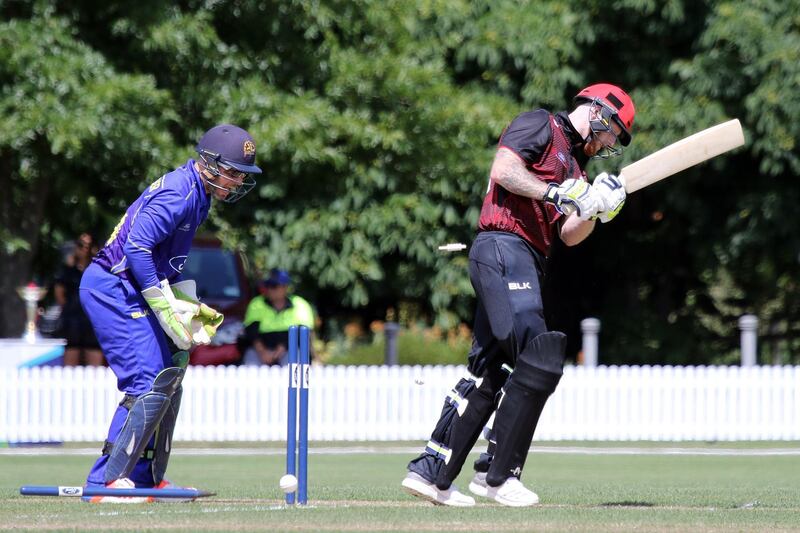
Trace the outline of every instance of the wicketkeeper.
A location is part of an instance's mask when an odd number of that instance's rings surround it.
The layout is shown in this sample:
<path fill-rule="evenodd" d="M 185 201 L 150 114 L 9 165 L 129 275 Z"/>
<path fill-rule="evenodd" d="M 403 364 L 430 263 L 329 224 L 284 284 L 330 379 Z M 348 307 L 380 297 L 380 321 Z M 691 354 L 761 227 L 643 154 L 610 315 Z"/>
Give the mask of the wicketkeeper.
<path fill-rule="evenodd" d="M 256 184 L 252 174 L 262 173 L 255 164 L 256 148 L 253 139 L 245 130 L 233 125 L 218 125 L 206 132 L 195 147 L 199 157 L 157 179 L 128 208 L 104 246 L 82 276 L 79 299 L 93 325 L 99 343 L 124 395 L 112 419 L 102 454 L 89 473 L 86 485 L 119 488 L 167 488 L 172 485 L 165 477 L 175 423 L 180 406 L 182 390 L 181 384 L 188 361 L 188 350 L 195 344 L 208 344 L 223 320 L 223 315 L 198 301 L 194 281 L 180 278 L 196 229 L 207 217 L 212 198 L 230 203 L 242 198 Z M 94 497 L 93 502 L 124 502 L 154 500 L 145 498 Z"/>
<path fill-rule="evenodd" d="M 489 188 L 483 202 L 477 236 L 469 252 L 469 274 L 478 300 L 467 372 L 446 398 L 442 414 L 422 455 L 411 461 L 402 486 L 411 494 L 443 505 L 472 506 L 475 499 L 458 491 L 453 482 L 493 412 L 494 422 L 489 434 L 489 448 L 475 464 L 476 473 L 469 487 L 471 492 L 509 506 L 528 506 L 538 503 L 538 496 L 519 482 L 538 420 L 547 400 L 560 382 L 565 354 L 565 334 L 546 329 L 541 293 L 545 260 L 556 235 L 568 246 L 579 244 L 593 231 L 597 218 L 606 223 L 617 215 L 626 199 L 624 185 L 614 175 L 599 174 L 590 186 L 584 169 L 590 157 L 608 157 L 630 143 L 635 111 L 631 98 L 621 88 L 608 84 L 596 84 L 583 89 L 576 97 L 573 111 L 552 114 L 542 109 L 521 113 L 502 132 L 490 174 Z"/>

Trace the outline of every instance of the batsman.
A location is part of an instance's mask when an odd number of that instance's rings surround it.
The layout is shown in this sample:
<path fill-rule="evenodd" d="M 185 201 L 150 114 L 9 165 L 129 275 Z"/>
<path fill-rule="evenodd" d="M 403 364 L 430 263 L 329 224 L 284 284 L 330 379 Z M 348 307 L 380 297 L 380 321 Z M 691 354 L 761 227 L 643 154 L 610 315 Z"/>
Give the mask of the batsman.
<path fill-rule="evenodd" d="M 92 324 L 103 352 L 124 396 L 113 416 L 101 455 L 88 474 L 87 486 L 117 488 L 173 488 L 165 476 L 171 450 L 172 437 L 181 402 L 183 378 L 188 361 L 188 351 L 193 345 L 208 344 L 223 320 L 223 315 L 198 300 L 194 281 L 181 279 L 181 274 L 198 226 L 206 219 L 213 199 L 229 203 L 239 200 L 256 185 L 252 175 L 262 173 L 255 164 L 256 146 L 250 134 L 236 126 L 225 124 L 213 127 L 202 136 L 196 147 L 199 157 L 157 179 L 129 207 L 82 277 L 80 288 L 81 303 Z M 104 496 L 85 499 L 97 503 L 128 503 L 160 500 L 153 498 Z"/>
<path fill-rule="evenodd" d="M 567 338 L 561 332 L 549 331 L 545 322 L 541 291 L 545 262 L 555 237 L 571 247 L 589 237 L 597 221 L 608 222 L 618 214 L 625 201 L 624 183 L 614 175 L 599 173 L 590 186 L 585 169 L 590 158 L 614 156 L 630 143 L 635 111 L 630 95 L 615 85 L 601 83 L 588 86 L 576 95 L 572 111 L 553 113 L 540 109 L 519 114 L 501 134 L 479 220 L 478 233 L 469 251 L 469 275 L 478 300 L 467 371 L 446 398 L 439 420 L 422 454 L 408 463 L 408 472 L 401 485 L 409 493 L 437 504 L 455 506 L 474 506 L 474 498 L 459 491 L 453 484 L 482 430 L 494 415 L 488 434 L 489 447 L 474 464 L 476 472 L 469 486 L 471 493 L 510 506 L 535 506 L 540 499 L 520 481 L 537 423 L 548 399 L 561 380 Z"/>

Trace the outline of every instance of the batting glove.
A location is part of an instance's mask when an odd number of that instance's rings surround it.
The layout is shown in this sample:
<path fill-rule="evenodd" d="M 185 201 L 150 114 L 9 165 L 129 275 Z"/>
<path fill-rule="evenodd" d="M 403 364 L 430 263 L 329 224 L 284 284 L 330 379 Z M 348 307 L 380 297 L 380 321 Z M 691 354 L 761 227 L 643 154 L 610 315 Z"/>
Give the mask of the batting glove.
<path fill-rule="evenodd" d="M 167 280 L 163 280 L 156 286 L 150 287 L 142 291 L 142 295 L 155 314 L 162 328 L 180 350 L 188 350 L 192 344 L 192 335 L 189 329 L 192 316 L 196 315 L 199 311 L 199 306 L 176 298 Z"/>
<path fill-rule="evenodd" d="M 624 179 L 604 172 L 595 177 L 593 186 L 599 194 L 602 200 L 602 207 L 597 217 L 601 222 L 605 223 L 613 219 L 621 210 L 625 202 L 626 197 L 626 193 L 624 185 Z"/>
<path fill-rule="evenodd" d="M 580 219 L 588 220 L 595 216 L 601 209 L 603 205 L 602 200 L 595 189 L 591 185 L 585 181 L 577 179 L 567 179 L 562 184 L 550 183 L 544 197 L 545 202 L 553 204 L 558 212 L 564 215 L 568 215 L 575 212 Z"/>

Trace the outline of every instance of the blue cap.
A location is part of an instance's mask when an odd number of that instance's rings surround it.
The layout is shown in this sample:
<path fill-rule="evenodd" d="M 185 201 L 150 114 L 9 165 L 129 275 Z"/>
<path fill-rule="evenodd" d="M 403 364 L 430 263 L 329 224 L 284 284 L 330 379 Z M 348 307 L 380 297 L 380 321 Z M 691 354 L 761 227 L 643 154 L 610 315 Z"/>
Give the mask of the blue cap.
<path fill-rule="evenodd" d="M 287 271 L 279 269 L 272 269 L 269 276 L 262 281 L 265 286 L 274 286 L 287 285 L 291 284 L 291 280 L 290 276 Z"/>
<path fill-rule="evenodd" d="M 234 125 L 222 124 L 209 129 L 201 138 L 196 147 L 196 151 L 202 155 L 242 172 L 257 174 L 262 172 L 260 168 L 255 165 L 256 148 L 254 140 L 247 131 Z"/>

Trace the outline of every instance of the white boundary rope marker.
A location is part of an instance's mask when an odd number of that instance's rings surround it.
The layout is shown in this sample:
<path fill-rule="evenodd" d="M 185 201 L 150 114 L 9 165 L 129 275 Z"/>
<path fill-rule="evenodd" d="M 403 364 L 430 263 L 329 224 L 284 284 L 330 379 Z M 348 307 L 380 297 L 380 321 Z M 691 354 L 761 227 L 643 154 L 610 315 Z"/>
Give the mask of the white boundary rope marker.
<path fill-rule="evenodd" d="M 451 252 L 455 252 L 463 250 L 467 248 L 467 245 L 462 243 L 450 243 L 438 246 L 438 250 L 442 251 Z"/>

